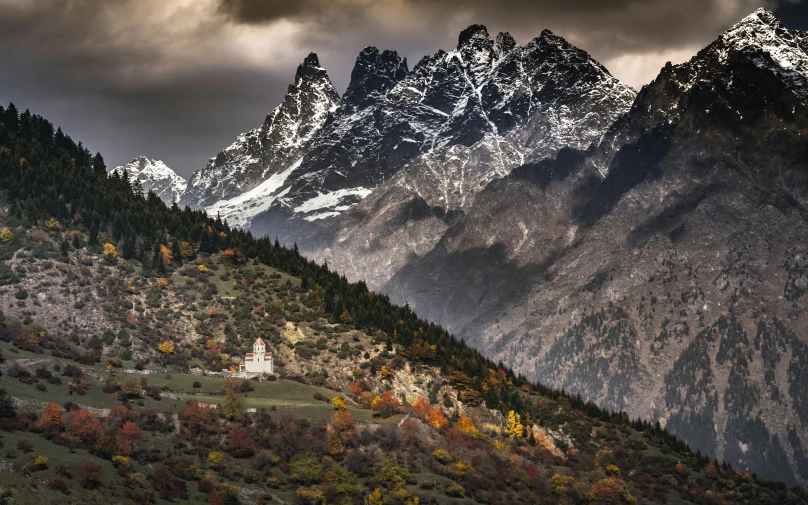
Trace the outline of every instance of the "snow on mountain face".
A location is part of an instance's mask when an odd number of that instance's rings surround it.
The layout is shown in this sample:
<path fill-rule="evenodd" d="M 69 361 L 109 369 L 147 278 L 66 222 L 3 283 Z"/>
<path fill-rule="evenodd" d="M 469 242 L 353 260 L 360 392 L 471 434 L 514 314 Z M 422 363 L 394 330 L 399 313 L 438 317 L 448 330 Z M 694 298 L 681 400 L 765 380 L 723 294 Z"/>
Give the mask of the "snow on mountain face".
<path fill-rule="evenodd" d="M 171 205 L 182 197 L 186 190 L 187 182 L 161 161 L 150 159 L 144 156 L 140 156 L 123 166 L 119 166 L 111 171 L 122 175 L 126 172 L 130 180 L 134 178 L 139 181 L 143 187 L 144 192 L 153 192 L 167 204 Z"/>
<path fill-rule="evenodd" d="M 402 169 L 413 176 L 411 183 L 430 204 L 455 209 L 491 180 L 503 176 L 512 168 L 533 159 L 551 156 L 562 146 L 584 147 L 599 137 L 620 114 L 627 111 L 636 93 L 612 77 L 605 69 L 586 54 L 548 31 L 521 48 L 507 32 L 492 38 L 484 26 L 472 25 L 460 34 L 457 48 L 450 52 L 441 51 L 423 59 L 409 72 L 394 52 L 366 48 L 358 57 L 347 92 L 329 121 L 316 136 L 299 169 L 288 180 L 289 192 L 276 200 L 268 212 L 311 221 L 340 215 L 380 186 L 395 179 Z M 279 219 L 259 219 L 256 232 L 276 232 L 268 223 L 276 227 Z M 299 240 L 291 229 L 287 241 Z"/>
<path fill-rule="evenodd" d="M 584 146 L 602 134 L 608 124 L 627 109 L 635 94 L 584 53 L 548 31 L 521 48 L 507 32 L 492 38 L 482 25 L 472 25 L 461 33 L 455 50 L 423 58 L 411 72 L 396 52 L 367 47 L 358 55 L 346 93 L 340 100 L 314 54 L 307 56 L 282 104 L 271 113 L 261 127 L 238 136 L 237 140 L 194 174 L 182 202 L 220 214 L 231 223 L 247 228 L 258 218 L 257 232 L 277 232 L 266 227 L 291 218 L 313 222 L 342 214 L 405 168 L 410 173 L 427 174 L 412 181 L 430 204 L 449 207 L 466 204 L 466 196 L 447 198 L 456 177 L 464 180 L 464 195 L 471 195 L 493 179 L 525 161 L 552 155 L 562 145 Z M 285 233 L 290 242 L 296 239 L 291 223 Z M 423 169 L 440 164 L 440 170 Z"/>
<path fill-rule="evenodd" d="M 282 186 L 291 173 L 300 165 L 301 160 L 299 159 L 287 168 L 274 174 L 254 188 L 231 199 L 218 201 L 205 209 L 211 215 L 218 215 L 227 220 L 229 225 L 247 229 L 252 219 L 269 208 L 276 198 L 284 196 L 288 189 L 281 191 Z"/>
<path fill-rule="evenodd" d="M 269 178 L 286 171 L 302 156 L 313 136 L 323 124 L 340 99 L 325 71 L 320 65 L 316 54 L 310 53 L 298 68 L 294 84 L 290 85 L 283 102 L 267 116 L 262 126 L 238 136 L 235 142 L 209 161 L 206 167 L 194 173 L 189 183 L 189 188 L 183 202 L 196 207 L 206 208 L 215 205 L 222 209 L 228 206 L 220 200 L 227 200 L 254 189 Z"/>
<path fill-rule="evenodd" d="M 619 116 L 629 110 L 635 96 L 634 91 L 614 78 L 587 54 L 546 30 L 539 37 L 522 47 L 513 46 L 509 34 L 500 34 L 495 42 L 488 38 L 486 32 L 479 30 L 470 38 L 477 43 L 477 50 L 470 54 L 466 46 L 461 53 L 472 62 L 468 66 L 471 79 L 476 79 L 481 112 L 489 126 L 481 138 L 470 146 L 460 144 L 448 145 L 448 149 L 433 149 L 408 163 L 405 168 L 409 181 L 430 205 L 451 209 L 463 208 L 472 196 L 492 180 L 504 176 L 514 167 L 553 156 L 563 147 L 583 150 L 600 137 Z"/>

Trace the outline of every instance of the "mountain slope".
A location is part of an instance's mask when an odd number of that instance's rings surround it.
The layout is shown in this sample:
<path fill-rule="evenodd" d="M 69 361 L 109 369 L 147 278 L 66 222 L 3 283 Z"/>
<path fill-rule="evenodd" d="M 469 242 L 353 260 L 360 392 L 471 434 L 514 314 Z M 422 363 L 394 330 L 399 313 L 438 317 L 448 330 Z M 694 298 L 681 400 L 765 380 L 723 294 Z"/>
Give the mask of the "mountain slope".
<path fill-rule="evenodd" d="M 603 411 L 574 397 L 533 384 L 486 359 L 436 325 L 420 320 L 412 311 L 301 257 L 298 252 L 228 227 L 200 212 L 166 207 L 157 197 L 134 194 L 128 180 L 107 176 L 103 162 L 67 137 L 55 138 L 46 119 L 0 108 L 0 181 L 4 190 L 0 216 L 0 262 L 4 313 L 0 313 L 0 348 L 4 351 L 0 417 L 3 439 L 4 497 L 20 504 L 69 499 L 89 503 L 261 503 L 292 500 L 305 503 L 405 502 L 540 503 L 806 503 L 805 490 L 765 482 L 694 454 L 658 426 Z M 237 361 L 259 334 L 277 351 L 280 377 L 245 380 L 184 372 L 190 364 L 212 372 Z M 139 248 L 155 253 L 141 260 L 126 255 L 133 232 Z M 122 370 L 138 357 L 137 374 L 153 364 L 137 381 Z M 100 235 L 108 244 L 98 244 L 97 220 L 110 223 Z"/>
<path fill-rule="evenodd" d="M 150 159 L 144 156 L 140 156 L 123 166 L 116 167 L 113 171 L 123 176 L 124 170 L 130 179 L 134 178 L 140 182 L 144 193 L 153 192 L 168 205 L 180 200 L 186 190 L 187 182 L 161 161 Z"/>
<path fill-rule="evenodd" d="M 517 168 L 509 177 L 489 185 L 431 251 L 399 271 L 385 288 L 397 301 L 406 301 L 429 319 L 443 323 L 486 354 L 514 366 L 517 371 L 580 394 L 603 405 L 658 420 L 701 451 L 760 474 L 790 482 L 807 480 L 805 461 L 808 445 L 803 388 L 806 353 L 803 264 L 808 227 L 806 205 L 808 145 L 803 138 L 808 128 L 804 34 L 785 30 L 770 13 L 760 10 L 747 17 L 688 62 L 664 68 L 658 78 L 640 92 L 629 113 L 614 124 L 599 143 L 586 151 L 562 151 L 557 158 Z"/>

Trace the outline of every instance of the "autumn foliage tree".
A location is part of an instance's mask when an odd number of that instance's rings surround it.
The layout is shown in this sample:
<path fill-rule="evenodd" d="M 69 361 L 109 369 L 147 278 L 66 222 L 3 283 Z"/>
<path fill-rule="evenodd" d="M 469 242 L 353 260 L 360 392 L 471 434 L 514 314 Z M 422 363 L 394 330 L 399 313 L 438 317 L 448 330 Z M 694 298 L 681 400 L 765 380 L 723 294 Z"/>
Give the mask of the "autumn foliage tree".
<path fill-rule="evenodd" d="M 55 403 L 50 403 L 44 410 L 37 422 L 37 427 L 46 432 L 59 432 L 64 430 L 64 421 L 62 413 L 62 407 Z"/>
<path fill-rule="evenodd" d="M 160 251 L 160 256 L 162 261 L 165 266 L 170 266 L 174 259 L 174 255 L 171 249 L 165 245 L 161 244 L 159 249 Z"/>
<path fill-rule="evenodd" d="M 389 390 L 385 390 L 381 396 L 377 396 L 372 400 L 371 407 L 376 414 L 382 417 L 388 417 L 398 413 L 401 408 L 401 402 L 394 396 L 393 392 Z"/>
<path fill-rule="evenodd" d="M 338 436 L 342 444 L 346 446 L 352 446 L 356 444 L 357 440 L 357 436 L 356 425 L 352 415 L 348 410 L 339 410 L 333 413 L 331 428 Z"/>
<path fill-rule="evenodd" d="M 449 425 L 449 421 L 443 414 L 439 408 L 433 408 L 427 399 L 421 396 L 420 396 L 412 403 L 412 414 L 416 417 L 427 422 L 436 429 L 441 429 Z"/>
<path fill-rule="evenodd" d="M 505 435 L 512 438 L 523 438 L 524 434 L 524 427 L 522 423 L 521 416 L 517 413 L 512 410 L 508 412 L 507 423 L 504 430 Z"/>
<path fill-rule="evenodd" d="M 431 426 L 437 429 L 442 429 L 449 425 L 449 421 L 443 414 L 440 409 L 434 408 L 428 413 L 427 420 Z"/>
<path fill-rule="evenodd" d="M 718 478 L 719 474 L 717 466 L 714 460 L 711 460 L 708 464 L 705 469 L 705 473 L 709 478 L 714 479 Z"/>
<path fill-rule="evenodd" d="M 412 403 L 412 414 L 416 417 L 423 420 L 428 416 L 432 408 L 428 400 L 422 396 L 420 396 Z"/>
<path fill-rule="evenodd" d="M 116 248 L 114 244 L 107 242 L 104 246 L 103 257 L 106 262 L 112 264 L 116 262 L 118 257 L 118 253 Z"/>
<path fill-rule="evenodd" d="M 85 409 L 70 411 L 67 417 L 69 433 L 84 444 L 93 444 L 102 432 L 103 426 L 95 414 L 90 411 Z"/>
<path fill-rule="evenodd" d="M 361 395 L 361 393 L 365 391 L 365 384 L 361 381 L 356 381 L 352 383 L 351 383 L 349 387 L 349 391 L 354 395 Z"/>
<path fill-rule="evenodd" d="M 78 471 L 78 474 L 80 481 L 82 487 L 86 489 L 97 489 L 101 484 L 101 467 L 89 462 L 84 462 Z"/>
<path fill-rule="evenodd" d="M 127 456 L 133 453 L 135 448 L 135 444 L 142 438 L 142 432 L 136 423 L 131 421 L 126 421 L 123 426 L 116 431 L 116 443 L 121 454 Z"/>
<path fill-rule="evenodd" d="M 636 499 L 628 491 L 623 480 L 615 477 L 608 477 L 610 478 L 601 479 L 593 483 L 590 490 L 590 497 L 593 501 L 610 505 L 629 504 L 636 503 Z"/>
<path fill-rule="evenodd" d="M 470 417 L 466 416 L 460 416 L 457 422 L 457 426 L 458 430 L 465 434 L 473 436 L 478 436 L 479 432 L 473 421 Z"/>
<path fill-rule="evenodd" d="M 221 406 L 225 417 L 231 420 L 238 421 L 243 420 L 246 413 L 246 402 L 243 395 L 237 393 L 233 390 L 227 390 L 225 393 Z"/>
<path fill-rule="evenodd" d="M 242 426 L 234 426 L 228 433 L 225 448 L 227 452 L 238 458 L 248 458 L 254 456 L 256 449 L 256 445 L 251 435 Z"/>
<path fill-rule="evenodd" d="M 338 410 L 344 410 L 347 408 L 345 399 L 340 395 L 338 395 L 333 398 L 331 402 L 333 407 Z"/>
<path fill-rule="evenodd" d="M 214 423 L 214 416 L 210 409 L 200 406 L 198 401 L 188 401 L 178 414 L 178 418 L 182 429 L 193 435 L 200 435 L 208 431 Z"/>

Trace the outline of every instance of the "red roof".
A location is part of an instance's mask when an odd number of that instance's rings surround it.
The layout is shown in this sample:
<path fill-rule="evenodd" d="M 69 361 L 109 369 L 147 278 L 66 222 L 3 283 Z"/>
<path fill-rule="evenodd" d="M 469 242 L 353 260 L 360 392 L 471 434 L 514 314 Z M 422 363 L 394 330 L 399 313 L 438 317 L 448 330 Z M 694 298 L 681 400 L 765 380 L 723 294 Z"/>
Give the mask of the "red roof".
<path fill-rule="evenodd" d="M 254 342 L 254 346 L 259 346 L 257 345 L 265 346 L 265 344 L 261 338 L 260 337 Z"/>

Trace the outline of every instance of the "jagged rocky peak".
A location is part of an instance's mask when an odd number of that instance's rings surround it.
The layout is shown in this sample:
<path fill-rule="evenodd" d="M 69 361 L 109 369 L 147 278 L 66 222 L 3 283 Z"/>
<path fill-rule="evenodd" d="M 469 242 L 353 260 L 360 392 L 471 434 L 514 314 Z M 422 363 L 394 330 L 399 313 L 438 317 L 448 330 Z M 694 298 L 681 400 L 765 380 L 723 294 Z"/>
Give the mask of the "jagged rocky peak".
<path fill-rule="evenodd" d="M 264 127 L 268 140 L 282 142 L 279 146 L 268 146 L 271 148 L 285 145 L 299 145 L 306 142 L 325 120 L 328 114 L 339 100 L 339 96 L 332 84 L 325 69 L 321 67 L 316 53 L 311 52 L 304 60 L 302 64 L 298 66 L 294 84 L 289 86 L 289 90 L 282 103 L 271 113 L 267 117 Z M 281 138 L 273 138 L 273 133 L 280 133 Z"/>
<path fill-rule="evenodd" d="M 598 74 L 611 75 L 605 67 L 594 59 L 585 51 L 575 46 L 562 37 L 554 33 L 548 29 L 544 29 L 539 36 L 530 41 L 525 47 L 526 59 L 542 64 L 556 64 L 563 63 L 572 66 L 576 66 L 586 70 L 594 70 Z"/>
<path fill-rule="evenodd" d="M 318 56 L 315 52 L 310 52 L 304 59 L 304 61 L 297 67 L 296 77 L 306 74 L 327 76 L 325 69 L 321 67 Z"/>
<path fill-rule="evenodd" d="M 500 32 L 497 36 L 494 42 L 494 47 L 496 51 L 500 56 L 505 54 L 511 51 L 518 46 L 514 38 L 507 32 Z"/>
<path fill-rule="evenodd" d="M 461 63 L 467 68 L 472 82 L 475 86 L 479 86 L 482 82 L 490 73 L 492 63 L 496 58 L 495 45 L 494 41 L 490 36 L 485 26 L 481 25 L 471 25 L 460 33 L 456 52 L 461 59 Z"/>
<path fill-rule="evenodd" d="M 397 83 L 406 77 L 408 73 L 407 60 L 399 56 L 396 51 L 386 50 L 380 52 L 377 47 L 368 46 L 358 55 L 355 65 L 352 71 L 349 85 L 343 97 L 343 104 L 349 104 L 360 108 L 374 102 L 379 98 L 383 96 Z"/>
<path fill-rule="evenodd" d="M 767 53 L 776 64 L 786 71 L 794 71 L 808 76 L 808 54 L 805 49 L 805 34 L 797 30 L 788 30 L 782 24 L 772 13 L 764 9 L 760 8 L 745 18 L 719 37 L 716 45 L 725 45 L 729 49 L 737 51 L 752 50 L 758 50 Z M 719 50 L 719 57 L 722 63 L 726 62 L 727 53 Z"/>
<path fill-rule="evenodd" d="M 688 61 L 677 65 L 666 64 L 654 81 L 643 88 L 634 106 L 635 112 L 633 122 L 648 125 L 679 120 L 688 111 L 701 111 L 698 116 L 710 122 L 715 121 L 718 109 L 729 108 L 729 117 L 736 121 L 743 117 L 743 109 L 754 108 L 754 102 L 773 93 L 780 94 L 780 87 L 794 96 L 788 100 L 776 100 L 791 114 L 791 101 L 803 101 L 808 95 L 808 53 L 805 49 L 804 33 L 786 29 L 772 13 L 764 9 L 758 9 L 722 34 Z M 773 97 L 769 96 L 768 110 L 773 110 Z M 714 98 L 715 93 L 723 95 L 721 99 Z"/>
<path fill-rule="evenodd" d="M 325 68 L 321 67 L 317 54 L 311 51 L 297 68 L 294 85 L 290 85 L 288 93 L 292 93 L 297 89 L 320 89 L 332 100 L 339 100 L 338 94 L 332 84 Z"/>
<path fill-rule="evenodd" d="M 715 70 L 715 65 L 704 65 L 708 61 L 724 66 L 728 64 L 740 55 L 752 57 L 765 54 L 767 59 L 754 59 L 758 67 L 775 66 L 777 71 L 782 74 L 785 81 L 794 83 L 795 77 L 799 84 L 804 84 L 804 80 L 798 78 L 808 76 L 808 51 L 806 53 L 805 34 L 797 30 L 787 30 L 773 14 L 762 7 L 740 21 L 724 33 L 714 42 L 701 51 L 693 58 L 684 64 L 673 66 L 673 73 L 681 74 L 683 70 L 691 74 L 692 80 L 682 83 L 690 87 L 700 76 Z"/>
<path fill-rule="evenodd" d="M 493 47 L 493 42 L 487 30 L 486 26 L 479 24 L 473 24 L 461 31 L 459 35 L 457 49 L 459 50 L 471 46 L 484 47 L 489 46 Z"/>
<path fill-rule="evenodd" d="M 324 124 L 330 113 L 339 104 L 339 96 L 315 53 L 310 53 L 297 68 L 294 83 L 289 86 L 288 91 L 281 104 L 268 114 L 261 126 L 238 136 L 232 144 L 210 159 L 206 167 L 194 173 L 183 201 L 193 206 L 205 208 L 253 189 L 274 174 L 285 171 L 301 157 L 316 131 Z"/>
<path fill-rule="evenodd" d="M 130 180 L 135 179 L 140 182 L 145 192 L 153 192 L 169 205 L 180 199 L 186 190 L 187 184 L 186 180 L 177 174 L 162 161 L 151 159 L 145 156 L 138 156 L 124 166 L 119 166 L 112 170 L 120 175 L 126 174 Z"/>

